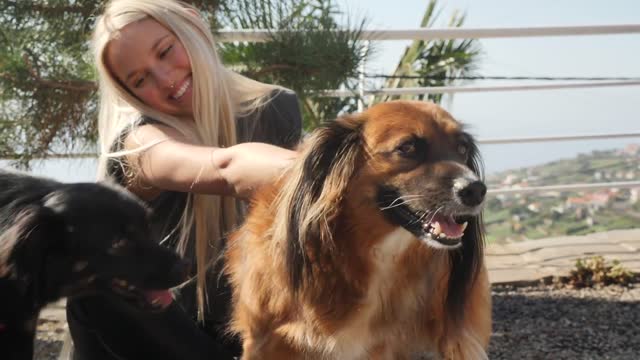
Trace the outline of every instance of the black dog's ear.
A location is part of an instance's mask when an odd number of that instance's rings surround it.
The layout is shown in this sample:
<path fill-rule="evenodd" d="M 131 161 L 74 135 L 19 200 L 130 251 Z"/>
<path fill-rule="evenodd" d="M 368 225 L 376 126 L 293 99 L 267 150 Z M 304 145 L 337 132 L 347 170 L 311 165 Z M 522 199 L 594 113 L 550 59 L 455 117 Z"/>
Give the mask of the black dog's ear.
<path fill-rule="evenodd" d="M 52 231 L 55 229 L 57 234 L 61 234 L 74 231 L 71 225 L 66 222 L 63 216 L 63 213 L 68 213 L 73 211 L 69 209 L 69 200 L 62 191 L 54 191 L 46 196 L 43 200 L 43 202 L 40 216 L 42 216 L 43 220 L 47 220 L 47 225 L 50 226 Z"/>
<path fill-rule="evenodd" d="M 282 188 L 275 208 L 277 212 L 275 228 L 277 238 L 287 239 L 287 251 L 286 260 L 292 288 L 297 290 L 302 286 L 305 275 L 312 276 L 308 251 L 309 245 L 317 255 L 319 249 L 333 247 L 331 231 L 340 209 L 341 202 L 350 180 L 356 169 L 361 150 L 360 129 L 361 118 L 357 115 L 344 117 L 315 130 L 309 139 L 295 167 L 291 170 L 287 181 Z"/>
<path fill-rule="evenodd" d="M 0 264 L 8 264 L 17 271 L 29 271 L 42 265 L 46 254 L 51 248 L 60 244 L 60 239 L 64 234 L 65 228 L 63 219 L 47 207 L 36 205 L 31 205 L 21 210 L 14 218 L 12 223 L 1 236 L 0 247 Z"/>

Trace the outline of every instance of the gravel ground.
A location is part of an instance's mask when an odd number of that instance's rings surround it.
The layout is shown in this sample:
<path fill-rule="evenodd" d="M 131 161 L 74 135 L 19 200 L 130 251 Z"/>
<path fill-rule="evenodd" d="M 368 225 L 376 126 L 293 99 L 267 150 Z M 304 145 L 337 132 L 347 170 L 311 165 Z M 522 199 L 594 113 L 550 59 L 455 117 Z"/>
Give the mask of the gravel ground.
<path fill-rule="evenodd" d="M 489 353 L 490 359 L 606 359 L 635 360 L 640 359 L 640 284 L 635 284 L 627 287 L 612 286 L 596 289 L 591 288 L 576 290 L 541 285 L 525 287 L 493 286 L 493 310 L 494 330 Z"/>
<path fill-rule="evenodd" d="M 34 359 L 39 360 L 51 360 L 56 359 L 61 350 L 64 340 L 67 327 L 65 319 L 40 319 L 38 324 L 37 333 L 37 339 L 35 343 L 34 354 Z"/>
<path fill-rule="evenodd" d="M 640 284 L 636 284 L 626 287 L 612 286 L 596 289 L 587 289 L 575 290 L 544 285 L 528 286 L 493 286 L 493 299 L 494 333 L 489 351 L 489 359 L 506 359 L 523 360 L 527 359 L 554 360 L 566 359 L 577 360 L 598 359 L 635 360 L 640 359 Z M 38 329 L 35 360 L 54 360 L 62 347 L 66 326 L 64 321 L 52 319 L 41 319 Z"/>

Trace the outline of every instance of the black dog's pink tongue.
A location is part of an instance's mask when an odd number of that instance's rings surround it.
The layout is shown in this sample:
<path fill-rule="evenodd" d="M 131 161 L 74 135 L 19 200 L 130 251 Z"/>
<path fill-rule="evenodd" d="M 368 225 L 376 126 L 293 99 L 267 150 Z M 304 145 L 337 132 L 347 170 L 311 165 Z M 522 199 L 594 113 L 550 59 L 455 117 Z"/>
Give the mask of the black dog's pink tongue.
<path fill-rule="evenodd" d="M 145 297 L 148 302 L 154 306 L 159 307 L 163 309 L 167 308 L 173 301 L 173 296 L 169 290 L 149 290 L 144 292 Z"/>

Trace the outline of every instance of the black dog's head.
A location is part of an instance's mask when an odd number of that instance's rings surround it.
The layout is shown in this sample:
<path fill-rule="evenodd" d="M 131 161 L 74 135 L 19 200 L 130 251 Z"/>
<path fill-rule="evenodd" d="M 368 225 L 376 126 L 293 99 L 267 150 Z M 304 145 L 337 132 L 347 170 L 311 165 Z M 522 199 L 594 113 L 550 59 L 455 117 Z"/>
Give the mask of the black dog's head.
<path fill-rule="evenodd" d="M 173 252 L 157 244 L 151 237 L 148 209 L 137 199 L 117 186 L 89 183 L 74 184 L 60 184 L 37 202 L 32 201 L 19 210 L 11 226 L 4 226 L 3 245 L 7 254 L 3 260 L 5 270 L 20 282 L 27 284 L 36 301 L 42 305 L 62 297 L 96 293 L 102 291 L 114 291 L 144 308 L 157 309 L 167 306 L 171 301 L 171 294 L 166 290 L 183 282 L 187 274 L 187 265 Z"/>

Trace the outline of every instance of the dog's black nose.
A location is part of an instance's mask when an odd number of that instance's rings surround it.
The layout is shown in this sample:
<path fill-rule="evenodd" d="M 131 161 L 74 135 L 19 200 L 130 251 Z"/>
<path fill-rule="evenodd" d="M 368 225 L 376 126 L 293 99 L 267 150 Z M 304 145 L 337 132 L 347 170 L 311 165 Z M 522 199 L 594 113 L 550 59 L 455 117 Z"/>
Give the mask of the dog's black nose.
<path fill-rule="evenodd" d="M 474 181 L 466 186 L 462 189 L 458 191 L 458 195 L 464 205 L 471 206 L 476 206 L 482 203 L 486 194 L 487 190 L 486 186 L 480 181 Z"/>

